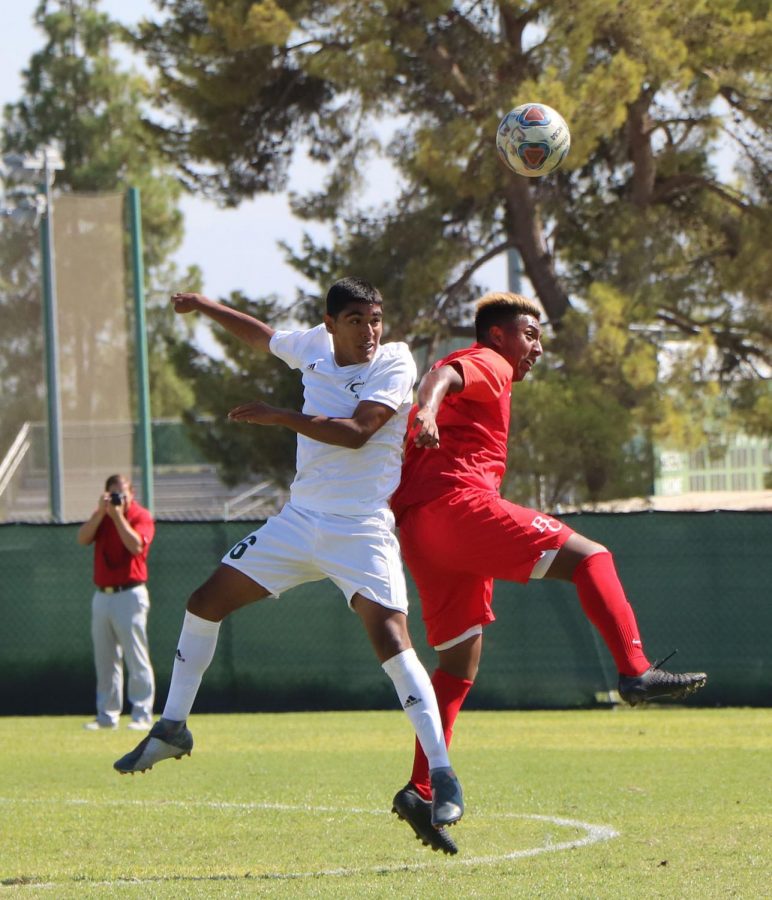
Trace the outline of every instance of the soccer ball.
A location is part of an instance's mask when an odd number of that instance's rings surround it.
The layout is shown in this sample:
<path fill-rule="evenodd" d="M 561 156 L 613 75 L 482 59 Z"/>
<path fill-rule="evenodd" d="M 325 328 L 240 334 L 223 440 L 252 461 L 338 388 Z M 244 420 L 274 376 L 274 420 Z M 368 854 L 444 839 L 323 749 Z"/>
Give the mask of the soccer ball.
<path fill-rule="evenodd" d="M 508 112 L 501 121 L 497 130 L 496 143 L 499 155 L 506 166 L 517 174 L 529 177 L 539 177 L 554 171 L 562 162 L 568 153 L 570 146 L 570 133 L 566 123 L 560 114 L 550 107 L 540 103 L 525 103 Z"/>

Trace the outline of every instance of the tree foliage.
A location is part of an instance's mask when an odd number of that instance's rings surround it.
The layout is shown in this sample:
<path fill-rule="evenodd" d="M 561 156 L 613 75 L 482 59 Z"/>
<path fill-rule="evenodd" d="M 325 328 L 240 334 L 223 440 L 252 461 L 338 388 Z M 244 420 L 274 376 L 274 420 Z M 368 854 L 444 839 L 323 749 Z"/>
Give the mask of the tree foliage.
<path fill-rule="evenodd" d="M 295 267 L 321 286 L 352 271 L 373 279 L 385 293 L 391 335 L 432 344 L 470 318 L 470 300 L 480 292 L 482 264 L 508 251 L 516 251 L 555 331 L 540 384 L 518 386 L 514 402 L 532 406 L 540 397 L 536 443 L 571 449 L 571 467 L 520 452 L 519 471 L 551 479 L 550 497 L 570 488 L 580 499 L 610 496 L 641 461 L 630 444 L 634 434 L 663 434 L 687 447 L 701 431 L 695 415 L 718 385 L 738 424 L 763 430 L 771 326 L 769 298 L 769 8 L 757 0 L 590 0 L 579 5 L 571 0 L 376 0 L 372 2 L 300 0 L 158 0 L 161 20 L 143 23 L 135 38 L 158 73 L 164 114 L 152 127 L 190 185 L 230 205 L 256 192 L 285 189 L 290 163 L 307 157 L 327 167 L 322 189 L 293 199 L 296 215 L 332 226 L 330 245 L 317 245 L 309 238 L 288 254 Z M 497 123 L 506 110 L 531 99 L 560 109 L 572 131 L 572 150 L 564 167 L 548 179 L 524 179 L 503 169 L 492 145 Z M 393 194 L 375 208 L 363 206 L 361 189 L 376 159 L 388 159 L 396 174 Z M 682 348 L 678 364 L 662 366 L 664 351 L 670 343 Z M 301 297 L 309 317 L 317 308 L 314 298 Z"/>
<path fill-rule="evenodd" d="M 197 408 L 186 411 L 185 419 L 194 443 L 208 459 L 217 461 L 219 473 L 226 483 L 233 485 L 253 474 L 261 478 L 270 477 L 280 484 L 287 485 L 295 468 L 296 437 L 289 429 L 260 427 L 233 423 L 226 418 L 228 410 L 258 397 L 275 406 L 300 409 L 302 405 L 302 389 L 299 375 L 271 354 L 257 353 L 224 330 L 216 330 L 212 335 L 222 349 L 222 358 L 212 358 L 186 342 L 176 341 L 171 348 L 175 365 L 186 380 L 195 387 Z M 242 294 L 234 293 L 225 300 L 231 306 L 270 323 L 277 318 L 277 308 L 271 301 L 252 302 Z M 206 418 L 201 416 L 202 411 L 209 414 Z"/>

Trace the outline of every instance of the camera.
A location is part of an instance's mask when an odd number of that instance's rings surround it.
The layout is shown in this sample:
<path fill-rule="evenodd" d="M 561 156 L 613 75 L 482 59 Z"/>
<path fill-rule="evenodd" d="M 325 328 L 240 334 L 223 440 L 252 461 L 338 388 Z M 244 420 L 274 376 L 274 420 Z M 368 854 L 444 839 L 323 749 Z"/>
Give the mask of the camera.
<path fill-rule="evenodd" d="M 110 495 L 110 503 L 115 506 L 119 506 L 123 504 L 124 497 L 123 494 L 116 492 L 112 492 Z"/>

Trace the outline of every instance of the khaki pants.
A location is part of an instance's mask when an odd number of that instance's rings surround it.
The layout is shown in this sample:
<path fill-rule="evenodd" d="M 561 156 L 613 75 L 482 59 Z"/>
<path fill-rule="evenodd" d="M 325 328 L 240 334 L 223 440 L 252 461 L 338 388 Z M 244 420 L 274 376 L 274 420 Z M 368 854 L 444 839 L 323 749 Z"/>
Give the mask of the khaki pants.
<path fill-rule="evenodd" d="M 140 720 L 152 718 L 155 688 L 154 675 L 150 659 L 147 636 L 147 618 L 150 605 L 147 586 L 141 585 L 118 593 L 108 594 L 97 589 L 92 599 L 92 636 L 96 674 L 96 703 L 97 721 L 104 725 L 117 723 L 123 708 L 124 690 L 124 660 L 128 671 L 128 699 L 132 707 L 132 719 Z"/>

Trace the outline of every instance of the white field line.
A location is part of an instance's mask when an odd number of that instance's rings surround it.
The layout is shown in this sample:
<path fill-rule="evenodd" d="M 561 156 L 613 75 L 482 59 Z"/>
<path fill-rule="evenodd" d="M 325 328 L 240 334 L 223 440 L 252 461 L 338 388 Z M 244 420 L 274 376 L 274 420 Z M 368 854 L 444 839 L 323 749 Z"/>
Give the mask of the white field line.
<path fill-rule="evenodd" d="M 476 818 L 517 819 L 540 821 L 567 828 L 580 829 L 585 832 L 582 837 L 562 842 L 548 842 L 543 845 L 489 856 L 442 858 L 442 865 L 487 865 L 584 847 L 619 837 L 619 832 L 609 826 L 589 823 L 574 819 L 545 815 L 510 813 L 487 814 L 476 812 Z M 265 810 L 350 815 L 384 815 L 384 809 L 375 810 L 275 803 L 165 800 L 151 801 L 133 800 L 99 801 L 78 798 L 62 799 L 42 798 L 38 799 L 0 797 L 0 805 L 25 804 L 53 804 L 91 806 L 135 806 L 152 808 L 166 806 L 185 808 L 203 807 L 212 809 Z M 156 883 L 168 880 L 178 881 L 287 880 L 321 877 L 348 877 L 356 875 L 424 870 L 437 867 L 437 862 L 431 859 L 424 863 L 414 863 L 314 870 L 309 871 L 265 873 L 227 876 L 184 876 L 118 879 L 114 881 L 78 881 L 79 884 L 98 886 Z M 63 882 L 47 883 L 14 884 L 14 886 L 38 889 L 61 887 Z"/>

